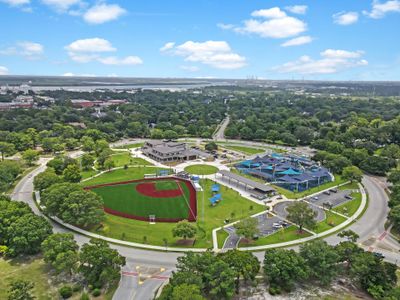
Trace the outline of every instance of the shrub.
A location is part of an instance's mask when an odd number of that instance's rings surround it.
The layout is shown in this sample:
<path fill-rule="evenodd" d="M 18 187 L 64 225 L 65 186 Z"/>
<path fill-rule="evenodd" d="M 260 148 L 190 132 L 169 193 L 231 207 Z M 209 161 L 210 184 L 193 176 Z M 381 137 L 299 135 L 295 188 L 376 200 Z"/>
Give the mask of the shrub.
<path fill-rule="evenodd" d="M 59 291 L 60 294 L 63 299 L 67 299 L 71 297 L 73 293 L 73 291 L 71 287 L 72 286 L 64 286 L 60 288 Z"/>
<path fill-rule="evenodd" d="M 276 286 L 270 286 L 268 292 L 269 290 L 269 294 L 272 295 L 277 295 L 281 293 L 281 291 L 280 287 Z"/>
<path fill-rule="evenodd" d="M 92 295 L 95 297 L 97 297 L 101 295 L 101 293 L 100 289 L 97 289 L 97 288 L 93 290 Z"/>
<path fill-rule="evenodd" d="M 87 293 L 83 293 L 80 298 L 80 300 L 90 300 L 90 298 L 88 294 Z"/>

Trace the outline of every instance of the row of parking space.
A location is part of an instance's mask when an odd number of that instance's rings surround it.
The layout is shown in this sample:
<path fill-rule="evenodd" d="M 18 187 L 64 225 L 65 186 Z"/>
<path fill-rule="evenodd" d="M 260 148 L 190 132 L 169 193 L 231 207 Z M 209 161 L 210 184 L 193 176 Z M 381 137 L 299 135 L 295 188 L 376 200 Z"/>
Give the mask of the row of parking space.
<path fill-rule="evenodd" d="M 320 206 L 331 207 L 335 207 L 353 199 L 352 195 L 351 197 L 352 190 L 346 190 L 330 189 L 314 196 L 306 199 L 308 201 L 313 204 Z"/>

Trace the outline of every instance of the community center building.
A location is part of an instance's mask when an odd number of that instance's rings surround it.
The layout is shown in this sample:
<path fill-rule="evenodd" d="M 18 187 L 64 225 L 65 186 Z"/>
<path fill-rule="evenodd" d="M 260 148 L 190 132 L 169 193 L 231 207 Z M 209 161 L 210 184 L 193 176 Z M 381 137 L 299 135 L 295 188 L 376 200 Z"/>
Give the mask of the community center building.
<path fill-rule="evenodd" d="M 142 149 L 143 154 L 159 162 L 165 163 L 167 162 L 182 161 L 193 160 L 198 158 L 198 153 L 193 150 L 188 148 L 187 144 L 182 142 L 165 141 L 159 140 L 153 140 L 151 141 L 146 141 Z"/>

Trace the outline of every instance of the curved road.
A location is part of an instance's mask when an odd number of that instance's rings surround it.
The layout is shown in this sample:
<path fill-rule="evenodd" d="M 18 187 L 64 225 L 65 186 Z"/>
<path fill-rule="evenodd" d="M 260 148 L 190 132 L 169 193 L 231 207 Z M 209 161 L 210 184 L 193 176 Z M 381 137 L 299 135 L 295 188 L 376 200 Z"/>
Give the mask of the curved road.
<path fill-rule="evenodd" d="M 177 258 L 183 254 L 144 250 L 111 244 L 110 246 L 119 251 L 120 254 L 126 257 L 127 263 L 122 270 L 123 275 L 118 289 L 114 296 L 114 299 L 120 300 L 139 299 L 152 299 L 155 291 L 168 277 L 170 273 L 174 270 Z M 360 243 L 366 248 L 372 251 L 378 251 L 384 253 L 387 260 L 396 263 L 399 258 L 399 245 L 385 230 L 384 226 L 388 211 L 387 203 L 388 198 L 380 182 L 375 178 L 371 176 L 364 176 L 363 183 L 369 195 L 369 205 L 364 215 L 354 224 L 348 227 L 360 235 Z M 40 166 L 23 178 L 16 186 L 12 195 L 12 199 L 25 202 L 29 204 L 35 213 L 41 215 L 32 197 L 34 176 L 45 170 L 45 165 L 49 159 L 40 159 Z M 80 234 L 74 233 L 76 241 L 81 245 L 88 242 L 89 238 Z M 68 231 L 58 224 L 51 221 L 55 233 Z M 336 236 L 330 236 L 325 239 L 331 244 L 336 244 L 342 240 Z M 255 254 L 261 261 L 263 257 L 263 252 L 256 252 Z"/>

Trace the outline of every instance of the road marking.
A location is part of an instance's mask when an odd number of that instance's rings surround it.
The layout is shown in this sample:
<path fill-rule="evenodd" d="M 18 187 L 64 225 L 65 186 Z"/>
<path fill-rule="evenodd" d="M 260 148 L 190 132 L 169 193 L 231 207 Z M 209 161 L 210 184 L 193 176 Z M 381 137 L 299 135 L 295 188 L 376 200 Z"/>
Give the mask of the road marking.
<path fill-rule="evenodd" d="M 140 273 L 136 272 L 122 271 L 122 275 L 126 276 L 130 276 L 135 277 L 139 275 L 139 274 Z"/>
<path fill-rule="evenodd" d="M 386 235 L 387 237 L 388 232 L 386 231 L 384 231 L 378 238 L 379 241 L 383 241 L 381 240 L 385 239 Z"/>

